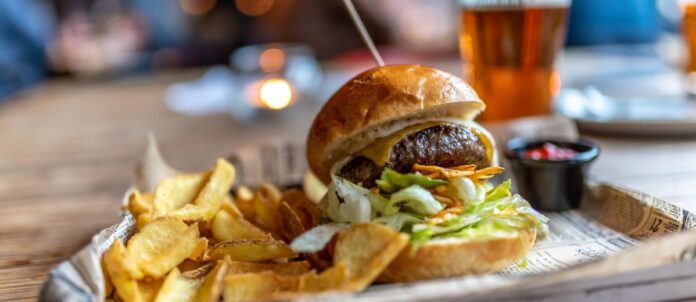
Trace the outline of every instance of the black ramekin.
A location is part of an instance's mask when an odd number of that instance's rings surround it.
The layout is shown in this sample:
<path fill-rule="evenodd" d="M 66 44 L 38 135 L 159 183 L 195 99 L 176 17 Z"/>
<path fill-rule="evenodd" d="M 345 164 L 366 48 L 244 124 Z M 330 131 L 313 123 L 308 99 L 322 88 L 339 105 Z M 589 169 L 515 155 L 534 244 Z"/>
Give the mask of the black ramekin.
<path fill-rule="evenodd" d="M 535 209 L 543 211 L 561 211 L 578 208 L 581 200 L 586 176 L 590 163 L 598 157 L 600 150 L 596 144 L 586 139 L 582 139 L 576 142 L 571 142 L 551 140 L 528 140 L 521 138 L 512 138 L 506 144 L 505 155 L 510 164 L 520 195 L 527 199 Z M 578 154 L 569 160 L 539 160 L 525 157 L 523 151 L 543 146 L 544 143 L 552 143 L 559 147 L 575 150 Z"/>

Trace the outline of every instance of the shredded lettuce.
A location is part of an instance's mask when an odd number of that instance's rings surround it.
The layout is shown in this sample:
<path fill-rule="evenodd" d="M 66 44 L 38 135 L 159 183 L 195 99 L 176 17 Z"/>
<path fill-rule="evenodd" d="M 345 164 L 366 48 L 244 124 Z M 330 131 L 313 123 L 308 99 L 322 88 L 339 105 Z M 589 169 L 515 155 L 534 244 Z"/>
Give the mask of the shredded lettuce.
<path fill-rule="evenodd" d="M 486 201 L 492 201 L 508 197 L 510 196 L 511 182 L 509 179 L 499 185 L 486 193 L 485 198 Z"/>
<path fill-rule="evenodd" d="M 486 193 L 486 189 L 483 185 L 479 185 L 475 183 L 470 179 L 466 177 L 459 178 L 455 178 L 450 180 L 450 186 L 453 190 L 457 197 L 465 203 L 478 203 L 484 201 Z"/>
<path fill-rule="evenodd" d="M 369 201 L 374 211 L 382 215 L 390 215 L 398 213 L 400 209 L 399 205 L 395 203 L 391 203 L 389 199 L 379 194 L 373 193 L 367 195 Z"/>
<path fill-rule="evenodd" d="M 323 250 L 335 234 L 341 230 L 348 228 L 350 224 L 344 224 L 331 223 L 317 226 L 295 238 L 290 245 L 291 249 L 296 252 L 313 253 Z"/>
<path fill-rule="evenodd" d="M 370 201 L 366 195 L 371 193 L 368 190 L 349 181 L 336 176 L 333 180 L 323 201 L 326 214 L 335 222 L 348 222 L 352 224 L 367 222 L 372 218 L 371 206 Z"/>
<path fill-rule="evenodd" d="M 370 190 L 339 177 L 334 177 L 327 193 L 320 204 L 325 216 L 334 224 L 345 225 L 371 221 L 383 224 L 401 232 L 409 233 L 413 252 L 419 245 L 438 238 L 465 238 L 476 239 L 517 236 L 521 232 L 535 228 L 539 237 L 543 237 L 547 230 L 547 218 L 535 210 L 521 197 L 510 192 L 511 184 L 509 180 L 494 187 L 465 177 L 446 180 L 433 179 L 420 174 L 402 174 L 386 168 L 377 184 L 380 190 Z M 453 195 L 463 201 L 463 211 L 438 223 L 425 219 L 445 209 L 442 203 L 436 200 L 428 188 L 437 187 L 438 191 Z M 308 237 L 301 236 L 293 242 L 295 251 L 321 250 L 336 231 L 337 226 L 332 226 L 325 230 L 310 230 Z"/>
<path fill-rule="evenodd" d="M 477 239 L 516 236 L 520 232 L 531 228 L 535 228 L 539 237 L 543 237 L 547 230 L 547 218 L 532 208 L 527 201 L 518 195 L 510 193 L 510 182 L 506 181 L 485 193 L 485 197 L 482 201 L 466 203 L 463 212 L 457 217 L 436 225 L 420 224 L 414 225 L 412 229 L 411 242 L 427 241 L 436 238 L 448 238 L 452 237 Z"/>
<path fill-rule="evenodd" d="M 380 179 L 376 181 L 379 188 L 383 191 L 388 193 L 392 193 L 404 188 L 411 187 L 409 186 L 417 185 L 423 188 L 431 188 L 440 185 L 444 185 L 448 183 L 446 180 L 434 179 L 423 175 L 419 173 L 407 173 L 403 174 L 388 168 L 385 168 L 382 173 Z"/>
<path fill-rule="evenodd" d="M 410 212 L 422 215 L 433 215 L 440 211 L 445 207 L 436 200 L 429 191 L 417 185 L 412 185 L 403 189 L 402 189 L 397 192 L 392 194 L 389 199 L 389 203 L 393 205 L 398 204 L 402 204 Z"/>
<path fill-rule="evenodd" d="M 401 231 L 405 229 L 405 227 L 418 223 L 424 222 L 424 219 L 415 215 L 406 213 L 396 213 L 394 214 L 380 217 L 373 220 L 372 222 L 379 223 L 387 226 L 397 231 Z"/>

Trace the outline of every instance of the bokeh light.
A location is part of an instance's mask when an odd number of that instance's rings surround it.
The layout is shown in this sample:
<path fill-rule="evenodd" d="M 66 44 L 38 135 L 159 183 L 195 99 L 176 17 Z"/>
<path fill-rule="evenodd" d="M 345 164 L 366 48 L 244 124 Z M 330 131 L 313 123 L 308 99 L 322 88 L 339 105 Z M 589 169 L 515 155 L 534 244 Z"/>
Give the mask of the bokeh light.
<path fill-rule="evenodd" d="M 260 101 L 265 107 L 276 110 L 282 109 L 286 107 L 291 103 L 293 94 L 291 86 L 286 80 L 278 78 L 270 78 L 261 84 L 260 93 Z"/>
<path fill-rule="evenodd" d="M 276 72 L 280 70 L 284 67 L 285 63 L 285 53 L 281 49 L 275 48 L 270 48 L 265 50 L 260 54 L 259 61 L 259 66 L 263 71 L 268 72 Z"/>
<path fill-rule="evenodd" d="M 217 0 L 179 0 L 179 3 L 182 10 L 184 12 L 191 15 L 201 15 L 206 13 L 212 9 L 216 4 Z"/>
<path fill-rule="evenodd" d="M 235 0 L 235 4 L 238 10 L 243 13 L 247 15 L 254 16 L 258 16 L 263 14 L 270 10 L 275 0 Z"/>

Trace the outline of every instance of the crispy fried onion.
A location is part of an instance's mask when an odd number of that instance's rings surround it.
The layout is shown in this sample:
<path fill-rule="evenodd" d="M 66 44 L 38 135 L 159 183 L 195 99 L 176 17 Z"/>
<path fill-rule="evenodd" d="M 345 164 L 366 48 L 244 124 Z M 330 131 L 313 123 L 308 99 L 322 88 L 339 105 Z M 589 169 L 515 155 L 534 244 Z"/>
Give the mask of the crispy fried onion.
<path fill-rule="evenodd" d="M 504 168 L 497 166 L 489 167 L 477 170 L 475 165 L 464 165 L 446 168 L 433 165 L 426 165 L 414 164 L 412 170 L 415 172 L 419 172 L 431 178 L 448 179 L 453 178 L 468 177 L 473 180 L 479 180 L 488 179 L 503 172 Z"/>

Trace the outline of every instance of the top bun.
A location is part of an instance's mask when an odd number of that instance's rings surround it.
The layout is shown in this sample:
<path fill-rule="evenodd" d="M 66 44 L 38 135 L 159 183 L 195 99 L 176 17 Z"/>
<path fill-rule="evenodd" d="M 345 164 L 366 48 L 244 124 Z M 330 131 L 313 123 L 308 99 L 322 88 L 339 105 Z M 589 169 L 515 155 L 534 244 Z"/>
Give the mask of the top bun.
<path fill-rule="evenodd" d="M 324 182 L 329 183 L 331 172 L 335 165 L 366 146 L 376 138 L 385 136 L 411 125 L 427 121 L 448 120 L 455 119 L 469 121 L 485 109 L 485 105 L 470 86 L 461 79 L 449 73 L 425 66 L 417 65 L 388 65 L 370 69 L 356 76 L 341 87 L 323 107 L 314 120 L 307 141 L 307 157 L 311 170 Z"/>

